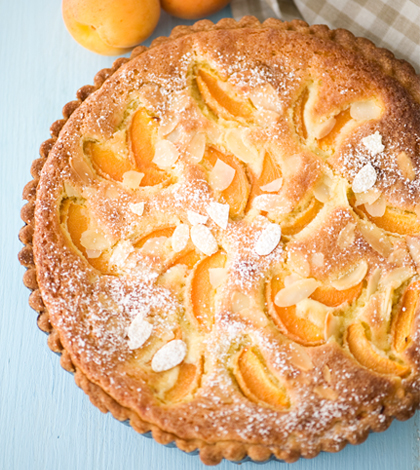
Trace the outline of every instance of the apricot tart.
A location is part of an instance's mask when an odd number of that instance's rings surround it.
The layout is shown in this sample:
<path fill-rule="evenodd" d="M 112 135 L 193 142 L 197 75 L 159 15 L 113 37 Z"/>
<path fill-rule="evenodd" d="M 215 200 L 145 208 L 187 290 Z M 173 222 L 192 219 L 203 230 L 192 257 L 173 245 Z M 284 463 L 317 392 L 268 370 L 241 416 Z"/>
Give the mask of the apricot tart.
<path fill-rule="evenodd" d="M 386 430 L 393 418 L 409 419 L 419 405 L 420 187 L 420 82 L 410 65 L 348 32 L 294 21 L 290 23 L 246 17 L 238 23 L 227 18 L 216 25 L 203 20 L 190 27 L 177 27 L 169 38 L 157 38 L 150 49 L 137 48 L 130 59 L 121 59 L 95 77 L 95 85 L 79 90 L 78 99 L 64 106 L 64 118 L 52 126 L 52 138 L 41 146 L 41 156 L 32 166 L 33 181 L 26 186 L 24 196 L 30 201 L 23 209 L 21 262 L 28 268 L 23 281 L 31 288 L 30 305 L 41 313 L 37 324 L 49 334 L 49 344 L 96 406 L 164 444 L 173 442 L 186 453 L 198 449 L 204 464 L 216 464 L 223 458 L 237 461 L 247 457 L 260 462 L 273 456 L 289 462 L 364 441 L 370 431 Z"/>

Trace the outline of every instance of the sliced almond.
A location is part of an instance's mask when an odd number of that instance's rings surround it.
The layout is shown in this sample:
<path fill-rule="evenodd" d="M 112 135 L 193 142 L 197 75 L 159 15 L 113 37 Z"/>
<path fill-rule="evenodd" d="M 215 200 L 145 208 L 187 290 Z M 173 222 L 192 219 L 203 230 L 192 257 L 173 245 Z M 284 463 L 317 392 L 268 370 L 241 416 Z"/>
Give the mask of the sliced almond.
<path fill-rule="evenodd" d="M 380 268 L 376 268 L 370 277 L 368 282 L 366 296 L 367 294 L 367 299 L 368 298 L 374 294 L 377 290 L 381 276 L 382 273 Z"/>
<path fill-rule="evenodd" d="M 310 265 L 308 261 L 306 256 L 300 251 L 291 251 L 288 253 L 288 257 L 294 271 L 296 271 L 301 277 L 305 278 L 309 276 L 310 272 Z"/>
<path fill-rule="evenodd" d="M 381 195 L 374 203 L 370 204 L 365 204 L 365 208 L 368 213 L 369 214 L 373 217 L 381 217 L 385 214 L 386 208 L 386 203 L 385 198 Z"/>
<path fill-rule="evenodd" d="M 179 153 L 175 145 L 171 141 L 167 140 L 160 140 L 156 145 L 154 157 L 152 161 L 161 169 L 166 169 L 171 168 L 175 164 L 179 157 Z"/>
<path fill-rule="evenodd" d="M 321 303 L 316 301 L 308 298 L 302 300 L 296 304 L 296 316 L 302 318 L 309 320 L 313 324 L 322 330 L 324 326 L 325 322 L 326 315 L 328 311 L 328 307 Z"/>
<path fill-rule="evenodd" d="M 251 299 L 246 295 L 240 292 L 236 292 L 233 294 L 232 301 L 232 310 L 235 314 L 243 310 L 250 308 L 251 304 Z"/>
<path fill-rule="evenodd" d="M 217 289 L 220 285 L 224 284 L 227 278 L 227 269 L 225 268 L 211 268 L 207 271 L 209 272 L 209 277 L 210 283 L 214 289 Z"/>
<path fill-rule="evenodd" d="M 331 188 L 329 184 L 323 179 L 314 189 L 314 196 L 318 201 L 322 203 L 326 203 L 331 197 Z"/>
<path fill-rule="evenodd" d="M 208 216 L 205 216 L 198 213 L 194 211 L 190 210 L 188 210 L 187 213 L 187 218 L 191 225 L 204 224 L 207 222 L 208 218 Z"/>
<path fill-rule="evenodd" d="M 330 311 L 326 314 L 324 328 L 324 337 L 327 342 L 329 340 L 328 339 L 332 337 L 336 337 L 337 338 L 339 336 L 342 324 L 342 320 L 341 318 L 336 316 Z"/>
<path fill-rule="evenodd" d="M 134 170 L 131 170 L 124 173 L 123 176 L 122 182 L 123 186 L 127 188 L 128 189 L 132 189 L 133 190 L 138 188 L 144 176 L 144 173 L 138 172 Z"/>
<path fill-rule="evenodd" d="M 218 245 L 216 240 L 211 232 L 209 228 L 201 224 L 197 224 L 192 227 L 191 232 L 191 237 L 192 241 L 196 248 L 208 256 L 213 255 L 218 249 Z"/>
<path fill-rule="evenodd" d="M 325 257 L 323 253 L 317 252 L 318 253 L 313 253 L 311 256 L 311 262 L 314 267 L 321 268 L 324 266 L 325 261 L 324 259 Z"/>
<path fill-rule="evenodd" d="M 338 396 L 338 394 L 336 391 L 329 387 L 321 386 L 322 385 L 314 387 L 314 392 L 322 398 L 327 400 L 331 400 L 332 401 L 337 400 Z"/>
<path fill-rule="evenodd" d="M 257 150 L 248 142 L 246 142 L 246 130 L 230 129 L 227 133 L 225 137 L 226 142 L 229 149 L 236 157 L 245 163 L 249 164 L 255 162 L 258 158 L 259 154 Z"/>
<path fill-rule="evenodd" d="M 276 294 L 274 302 L 277 306 L 282 307 L 289 307 L 295 305 L 299 302 L 309 297 L 316 289 L 320 284 L 314 279 L 311 278 L 307 279 L 303 279 L 294 283 L 288 287 L 283 288 Z"/>
<path fill-rule="evenodd" d="M 393 270 L 384 277 L 381 283 L 388 288 L 391 287 L 395 289 L 399 287 L 403 283 L 409 279 L 414 275 L 413 269 L 410 267 L 400 267 Z"/>
<path fill-rule="evenodd" d="M 363 220 L 359 220 L 359 228 L 363 236 L 369 245 L 382 256 L 387 258 L 391 253 L 393 249 L 393 245 L 388 236 L 383 232 L 376 226 L 372 224 L 369 224 Z"/>
<path fill-rule="evenodd" d="M 332 286 L 339 291 L 348 289 L 360 283 L 365 277 L 368 270 L 368 266 L 367 261 L 361 260 L 357 267 L 353 270 L 347 273 L 331 283 Z"/>
<path fill-rule="evenodd" d="M 280 225 L 274 223 L 270 223 L 263 229 L 258 238 L 255 244 L 255 250 L 259 256 L 263 256 L 267 255 L 275 249 L 279 243 L 281 238 L 281 229 Z"/>
<path fill-rule="evenodd" d="M 223 204 L 215 202 L 210 202 L 206 209 L 207 212 L 211 219 L 222 229 L 226 229 L 228 224 L 230 207 L 229 204 Z"/>
<path fill-rule="evenodd" d="M 128 329 L 128 335 L 129 339 L 128 344 L 129 349 L 137 349 L 144 345 L 144 344 L 150 337 L 153 330 L 153 325 L 143 319 L 143 314 L 138 314 L 134 319 L 130 325 Z"/>
<path fill-rule="evenodd" d="M 295 273 L 292 273 L 284 278 L 284 287 L 288 287 L 298 281 L 302 280 L 302 277 L 299 275 Z"/>
<path fill-rule="evenodd" d="M 416 237 L 407 237 L 406 240 L 407 245 L 409 250 L 409 252 L 418 270 L 420 269 L 420 238 Z"/>
<path fill-rule="evenodd" d="M 381 192 L 377 189 L 373 188 L 363 193 L 361 193 L 355 194 L 356 198 L 355 205 L 357 207 L 364 204 L 372 204 L 381 196 Z"/>
<path fill-rule="evenodd" d="M 277 178 L 269 183 L 260 187 L 261 190 L 265 192 L 275 192 L 279 191 L 282 186 L 283 182 L 283 179 L 281 178 Z"/>
<path fill-rule="evenodd" d="M 377 176 L 375 168 L 368 162 L 357 174 L 353 180 L 352 189 L 354 193 L 362 193 L 367 191 L 373 187 L 376 182 Z"/>
<path fill-rule="evenodd" d="M 153 372 L 161 372 L 169 370 L 178 365 L 183 361 L 187 353 L 187 346 L 184 341 L 180 340 L 173 340 L 164 345 L 153 357 L 151 365 Z"/>
<path fill-rule="evenodd" d="M 375 133 L 367 136 L 362 139 L 362 143 L 365 147 L 371 154 L 373 156 L 374 156 L 382 152 L 385 148 L 385 147 L 382 143 L 382 136 L 377 130 Z"/>
<path fill-rule="evenodd" d="M 101 256 L 102 252 L 101 250 L 96 250 L 86 249 L 86 255 L 88 258 L 93 259 L 97 258 Z"/>
<path fill-rule="evenodd" d="M 158 130 L 158 139 L 162 139 L 173 131 L 176 127 L 179 121 L 179 114 L 172 114 L 168 116 L 161 123 Z"/>
<path fill-rule="evenodd" d="M 271 194 L 263 194 L 254 198 L 253 205 L 257 210 L 270 212 L 273 211 L 281 211 L 284 206 L 285 208 L 285 198 L 283 195 Z"/>
<path fill-rule="evenodd" d="M 141 248 L 141 251 L 149 254 L 156 255 L 160 255 L 164 250 L 165 249 L 168 238 L 164 236 L 160 237 L 154 237 L 147 240 L 146 241 Z"/>
<path fill-rule="evenodd" d="M 352 103 L 350 107 L 350 114 L 352 118 L 358 121 L 363 121 L 375 119 L 379 119 L 382 113 L 382 108 L 372 100 L 368 100 L 366 101 L 360 101 Z"/>
<path fill-rule="evenodd" d="M 187 245 L 189 238 L 189 226 L 186 224 L 179 224 L 175 229 L 172 235 L 171 241 L 172 245 L 173 251 L 178 252 L 182 251 Z"/>
<path fill-rule="evenodd" d="M 123 266 L 125 262 L 129 256 L 134 250 L 134 248 L 131 242 L 127 240 L 124 240 L 119 242 L 113 250 L 112 254 L 110 258 L 110 262 L 112 265 Z"/>
<path fill-rule="evenodd" d="M 198 163 L 202 161 L 204 154 L 206 146 L 206 135 L 202 132 L 197 132 L 191 140 L 188 145 L 187 149 L 187 153 L 190 159 L 194 163 Z"/>
<path fill-rule="evenodd" d="M 82 233 L 81 237 L 80 242 L 82 246 L 89 250 L 95 250 L 104 251 L 111 247 L 111 242 L 107 239 L 104 233 L 98 229 L 89 229 Z"/>
<path fill-rule="evenodd" d="M 216 191 L 223 191 L 229 187 L 233 180 L 235 175 L 236 170 L 230 166 L 220 159 L 217 159 L 216 163 L 211 171 L 209 175 L 209 182 L 212 188 Z"/>
<path fill-rule="evenodd" d="M 416 175 L 414 166 L 412 161 L 404 151 L 402 151 L 398 154 L 397 158 L 397 162 L 400 170 L 403 177 L 411 181 L 415 179 Z"/>
<path fill-rule="evenodd" d="M 132 203 L 129 205 L 130 211 L 139 216 L 143 215 L 144 211 L 145 203 L 143 202 L 139 202 L 141 203 Z"/>
<path fill-rule="evenodd" d="M 304 348 L 299 346 L 300 345 L 293 343 L 289 343 L 287 351 L 287 358 L 290 363 L 294 366 L 301 370 L 306 371 L 312 370 L 314 366 L 311 358 Z"/>
<path fill-rule="evenodd" d="M 333 117 L 331 117 L 326 120 L 317 124 L 314 129 L 314 137 L 319 140 L 325 137 L 331 132 L 334 127 L 336 123 L 336 119 Z"/>
<path fill-rule="evenodd" d="M 281 101 L 277 92 L 271 84 L 266 83 L 256 87 L 249 92 L 249 97 L 252 102 L 256 108 L 270 111 L 274 112 L 278 114 L 282 112 L 283 108 Z"/>
<path fill-rule="evenodd" d="M 337 239 L 337 244 L 339 248 L 343 250 L 347 248 L 353 244 L 355 239 L 355 232 L 356 224 L 352 222 L 349 222 L 340 232 Z"/>
<path fill-rule="evenodd" d="M 70 159 L 70 165 L 74 172 L 79 176 L 80 180 L 87 184 L 91 184 L 94 179 L 95 179 L 95 175 L 92 169 L 88 164 L 85 159 L 79 156 L 75 156 L 73 155 Z"/>

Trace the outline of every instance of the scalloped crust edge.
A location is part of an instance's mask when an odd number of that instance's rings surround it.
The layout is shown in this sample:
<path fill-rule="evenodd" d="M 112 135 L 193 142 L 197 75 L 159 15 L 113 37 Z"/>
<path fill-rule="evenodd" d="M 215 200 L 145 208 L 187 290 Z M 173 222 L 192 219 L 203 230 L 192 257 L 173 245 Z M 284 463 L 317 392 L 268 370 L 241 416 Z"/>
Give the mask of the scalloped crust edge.
<path fill-rule="evenodd" d="M 354 445 L 364 442 L 371 430 L 377 432 L 386 430 L 394 418 L 386 415 L 384 420 L 376 417 L 362 428 L 346 436 L 341 442 L 331 439 L 325 439 L 317 448 L 305 449 L 296 445 L 287 449 L 229 441 L 212 444 L 199 440 L 185 440 L 141 419 L 134 411 L 121 405 L 109 395 L 98 385 L 89 380 L 81 370 L 75 367 L 69 354 L 60 341 L 59 333 L 52 326 L 38 286 L 32 247 L 35 219 L 36 192 L 41 172 L 51 150 L 59 136 L 61 130 L 74 111 L 111 76 L 125 63 L 152 48 L 181 37 L 198 32 L 222 29 L 261 28 L 295 31 L 322 39 L 332 40 L 343 47 L 359 53 L 367 60 L 374 63 L 388 75 L 396 79 L 420 104 L 420 78 L 410 64 L 403 60 L 396 59 L 390 51 L 377 47 L 367 39 L 355 36 L 349 31 L 342 29 L 331 30 L 325 25 L 309 26 L 306 22 L 299 20 L 285 22 L 271 18 L 262 23 L 253 16 L 245 16 L 238 22 L 230 18 L 225 18 L 215 24 L 208 20 L 201 20 L 190 26 L 178 26 L 173 29 L 169 37 L 159 37 L 153 40 L 149 48 L 140 45 L 133 50 L 129 58 L 120 58 L 114 61 L 112 67 L 100 70 L 94 77 L 94 85 L 85 85 L 76 92 L 77 99 L 66 104 L 62 109 L 63 119 L 56 120 L 50 127 L 51 138 L 43 142 L 40 147 L 40 158 L 33 161 L 31 168 L 32 179 L 23 189 L 23 199 L 29 201 L 21 208 L 21 217 L 25 224 L 19 232 L 19 239 L 24 245 L 18 256 L 20 263 L 27 269 L 23 276 L 24 285 L 32 291 L 29 297 L 29 306 L 38 313 L 37 325 L 40 329 L 48 334 L 48 346 L 52 351 L 61 354 L 60 363 L 64 369 L 74 374 L 75 382 L 89 397 L 91 402 L 103 413 L 110 412 L 118 421 L 128 421 L 133 429 L 142 434 L 151 432 L 152 436 L 158 443 L 166 445 L 174 442 L 179 449 L 188 453 L 198 450 L 203 463 L 207 465 L 218 465 L 224 458 L 231 461 L 240 461 L 247 457 L 256 462 L 264 462 L 272 457 L 290 463 L 297 461 L 300 457 L 313 458 L 321 451 L 337 452 L 350 443 Z M 404 412 L 394 417 L 399 420 L 406 420 L 413 416 L 418 405 L 413 399 Z"/>

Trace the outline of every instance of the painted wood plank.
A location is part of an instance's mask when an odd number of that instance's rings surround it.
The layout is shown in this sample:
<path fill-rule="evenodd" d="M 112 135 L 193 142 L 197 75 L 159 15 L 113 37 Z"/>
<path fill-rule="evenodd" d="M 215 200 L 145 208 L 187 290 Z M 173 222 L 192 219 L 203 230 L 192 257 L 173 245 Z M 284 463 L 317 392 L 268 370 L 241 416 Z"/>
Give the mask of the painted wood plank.
<path fill-rule="evenodd" d="M 61 116 L 61 106 L 74 98 L 78 87 L 92 82 L 97 70 L 111 65 L 113 58 L 98 56 L 80 47 L 67 33 L 62 22 L 59 0 L 28 1 L 22 0 L 8 1 L 0 0 L 0 188 L 1 194 L 0 221 L 0 470 L 79 470 L 146 469 L 150 470 L 205 469 L 197 457 L 188 456 L 175 449 L 168 449 L 137 434 L 108 415 L 101 414 L 74 383 L 73 377 L 60 368 L 58 357 L 50 352 L 46 344 L 46 336 L 36 328 L 36 315 L 27 305 L 28 292 L 20 281 L 24 271 L 17 261 L 17 254 L 21 247 L 17 234 L 22 224 L 19 217 L 22 187 L 30 178 L 30 164 L 37 156 L 40 143 L 47 138 L 50 124 Z M 293 470 L 380 470 L 402 469 L 419 470 L 419 416 L 405 423 L 394 423 L 386 433 L 370 435 L 366 443 L 356 447 L 350 446 L 337 454 L 323 454 L 310 461 L 303 460 L 293 465 Z M 154 36 L 167 35 L 174 26 L 183 22 L 163 14 Z M 263 469 L 287 468 L 287 464 L 270 462 Z M 223 470 L 240 468 L 225 461 L 218 467 Z M 226 9 L 212 18 L 230 17 L 230 10 Z M 244 469 L 256 468 L 254 464 L 248 462 L 240 467 Z"/>

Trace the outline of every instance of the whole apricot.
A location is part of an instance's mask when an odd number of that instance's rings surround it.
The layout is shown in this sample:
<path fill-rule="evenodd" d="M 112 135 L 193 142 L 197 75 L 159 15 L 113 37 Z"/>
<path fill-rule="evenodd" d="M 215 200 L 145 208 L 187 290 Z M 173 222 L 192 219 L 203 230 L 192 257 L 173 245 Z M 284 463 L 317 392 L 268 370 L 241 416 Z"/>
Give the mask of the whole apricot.
<path fill-rule="evenodd" d="M 161 6 L 166 12 L 176 17 L 184 19 L 198 19 L 213 14 L 226 6 L 231 0 L 161 0 Z"/>
<path fill-rule="evenodd" d="M 78 43 L 90 50 L 103 55 L 121 55 L 149 37 L 155 28 L 160 16 L 160 7 L 159 0 L 62 0 L 62 13 L 65 24 L 69 32 Z"/>

